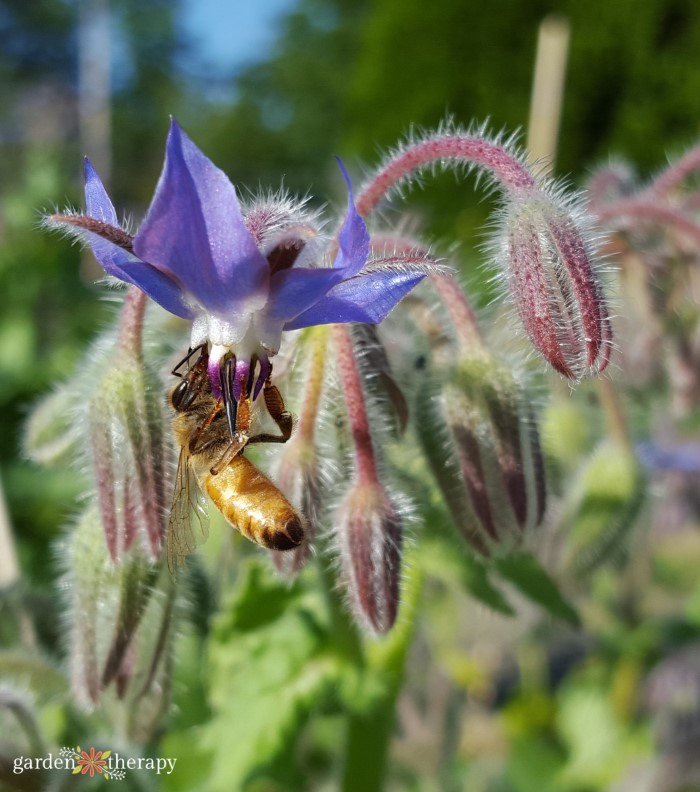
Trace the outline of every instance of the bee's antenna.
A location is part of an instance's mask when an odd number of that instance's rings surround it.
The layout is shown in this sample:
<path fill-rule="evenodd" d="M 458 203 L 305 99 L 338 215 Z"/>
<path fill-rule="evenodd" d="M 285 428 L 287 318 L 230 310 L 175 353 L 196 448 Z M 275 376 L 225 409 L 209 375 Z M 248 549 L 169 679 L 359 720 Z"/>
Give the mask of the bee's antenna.
<path fill-rule="evenodd" d="M 182 378 L 183 376 L 179 371 L 180 368 L 186 364 L 188 364 L 193 355 L 197 352 L 203 353 L 204 349 L 204 344 L 194 348 L 188 347 L 188 352 L 177 364 L 174 368 L 171 373 L 176 376 Z M 188 367 L 189 370 L 189 364 Z"/>

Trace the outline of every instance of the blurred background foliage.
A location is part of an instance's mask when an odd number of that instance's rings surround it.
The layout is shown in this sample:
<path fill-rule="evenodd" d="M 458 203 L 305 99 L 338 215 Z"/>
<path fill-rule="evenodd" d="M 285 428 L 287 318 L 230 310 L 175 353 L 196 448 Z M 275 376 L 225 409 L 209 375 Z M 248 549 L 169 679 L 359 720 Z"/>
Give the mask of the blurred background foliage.
<path fill-rule="evenodd" d="M 21 458 L 22 427 L 32 402 L 70 374 L 91 338 L 113 313 L 92 283 L 98 273 L 86 255 L 39 229 L 41 211 L 66 203 L 81 206 L 81 155 L 89 154 L 106 177 L 115 205 L 141 217 L 159 174 L 169 113 L 236 184 L 253 190 L 285 188 L 323 202 L 342 192 L 333 158 L 338 153 L 357 177 L 412 126 L 434 127 L 449 115 L 462 124 L 489 119 L 492 130 L 524 128 L 527 121 L 538 24 L 550 12 L 565 15 L 571 26 L 570 54 L 556 171 L 581 184 L 595 165 L 621 154 L 649 175 L 697 139 L 700 116 L 700 5 L 694 0 L 530 0 L 487 4 L 465 0 L 296 0 L 279 19 L 274 45 L 235 74 L 213 65 L 180 25 L 181 7 L 165 0 L 1 0 L 0 13 L 0 396 L 4 429 L 0 437 L 0 470 L 25 580 L 46 652 L 57 652 L 52 546 L 81 492 L 72 470 L 39 471 Z M 597 408 L 601 395 L 591 383 L 569 398 L 556 385 L 545 419 L 545 443 L 560 511 L 558 528 L 571 532 L 571 566 L 563 568 L 585 628 L 564 628 L 523 604 L 515 621 L 485 609 L 464 593 L 464 576 L 474 576 L 426 545 L 424 598 L 392 752 L 391 790 L 676 790 L 700 787 L 663 785 L 664 767 L 681 774 L 700 738 L 700 669 L 688 645 L 700 632 L 698 477 L 678 470 L 655 474 L 650 485 L 625 453 L 598 445 L 606 430 Z M 254 713 L 257 639 L 235 606 L 247 597 L 268 616 L 261 633 L 291 664 L 322 663 L 316 608 L 306 577 L 288 591 L 253 564 L 214 615 L 211 591 L 197 591 L 195 630 L 183 640 L 175 696 L 178 713 L 160 754 L 183 756 L 181 771 L 164 781 L 166 789 L 192 789 L 210 772 L 224 789 L 228 731 L 244 741 L 246 724 L 227 697 L 250 684 L 245 713 Z M 308 698 L 291 701 L 280 734 L 267 735 L 277 762 L 244 789 L 319 789 L 334 766 L 344 702 L 359 694 L 349 673 L 331 664 L 309 685 Z M 465 273 L 475 271 L 479 233 L 492 204 L 453 176 L 439 176 L 407 198 L 428 239 L 460 242 Z M 637 382 L 621 362 L 633 440 L 647 440 L 670 407 L 668 385 L 658 374 Z M 101 87 L 90 58 L 90 36 L 106 17 L 112 80 Z M 76 733 L 70 715 L 60 715 L 47 692 L 43 724 L 59 743 Z M 667 437 L 693 437 L 700 426 L 697 410 L 666 422 Z M 302 603 L 306 618 L 293 623 L 261 604 L 281 598 Z M 210 691 L 203 690 L 198 632 L 210 631 Z M 313 713 L 315 717 L 285 770 L 284 746 Z M 559 558 L 560 534 L 540 541 L 545 559 Z M 476 303 L 487 303 L 491 292 L 471 275 Z M 7 625 L 0 636 L 8 645 L 19 638 Z M 194 749 L 190 730 L 197 725 L 205 736 Z"/>

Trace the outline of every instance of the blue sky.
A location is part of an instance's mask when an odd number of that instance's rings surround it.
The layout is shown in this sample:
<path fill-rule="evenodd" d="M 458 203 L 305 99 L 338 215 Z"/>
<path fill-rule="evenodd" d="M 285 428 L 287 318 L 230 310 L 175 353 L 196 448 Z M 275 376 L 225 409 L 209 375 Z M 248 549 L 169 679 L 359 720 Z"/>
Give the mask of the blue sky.
<path fill-rule="evenodd" d="M 280 16 L 295 5 L 295 0 L 180 0 L 182 9 L 181 22 L 192 42 L 198 46 L 200 59 L 223 69 L 238 69 L 253 61 L 263 58 L 276 36 L 276 23 Z"/>

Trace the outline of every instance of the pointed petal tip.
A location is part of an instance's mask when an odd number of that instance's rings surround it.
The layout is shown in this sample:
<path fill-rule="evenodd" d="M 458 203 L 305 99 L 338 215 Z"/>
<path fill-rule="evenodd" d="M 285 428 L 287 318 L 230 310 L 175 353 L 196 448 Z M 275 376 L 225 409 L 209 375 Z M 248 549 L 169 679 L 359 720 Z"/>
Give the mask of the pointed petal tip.
<path fill-rule="evenodd" d="M 335 158 L 338 165 L 340 169 L 344 179 L 347 185 L 350 198 L 352 200 L 353 196 L 353 192 L 351 180 L 347 170 L 344 165 L 343 161 L 340 157 L 336 155 Z"/>
<path fill-rule="evenodd" d="M 99 179 L 98 175 L 88 156 L 83 156 L 83 169 L 84 179 L 86 183 L 91 179 L 96 177 Z"/>
<path fill-rule="evenodd" d="M 181 125 L 178 122 L 172 113 L 169 117 L 169 134 L 182 134 L 183 132 Z"/>

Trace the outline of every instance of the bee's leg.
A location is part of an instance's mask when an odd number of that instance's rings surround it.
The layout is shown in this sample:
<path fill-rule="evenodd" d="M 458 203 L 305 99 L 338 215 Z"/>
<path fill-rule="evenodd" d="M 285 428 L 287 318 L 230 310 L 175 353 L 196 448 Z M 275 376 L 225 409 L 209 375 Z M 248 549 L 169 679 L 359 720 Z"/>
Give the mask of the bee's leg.
<path fill-rule="evenodd" d="M 216 463 L 210 470 L 211 476 L 216 476 L 221 470 L 225 469 L 232 460 L 241 453 L 249 441 L 247 434 L 237 431 L 231 441 L 222 455 Z"/>
<path fill-rule="evenodd" d="M 207 418 L 192 436 L 189 443 L 188 452 L 194 454 L 201 452 L 211 445 L 219 442 L 218 438 L 200 444 L 200 439 L 212 423 L 223 411 L 223 406 L 221 400 L 219 400 Z"/>
<path fill-rule="evenodd" d="M 244 385 L 240 399 L 236 406 L 234 427 L 231 433 L 231 441 L 218 461 L 210 470 L 211 475 L 216 475 L 223 469 L 237 456 L 242 452 L 249 441 L 249 434 L 251 419 L 251 403 L 247 390 Z M 226 412 L 230 426 L 231 416 L 227 405 Z M 232 404 L 236 403 L 230 394 Z"/>
<path fill-rule="evenodd" d="M 293 427 L 293 417 L 291 413 L 287 411 L 279 389 L 271 383 L 269 379 L 265 382 L 263 393 L 267 411 L 275 422 L 281 433 L 280 435 L 264 434 L 257 435 L 249 439 L 249 443 L 260 443 L 264 442 L 285 443 L 290 439 Z"/>

